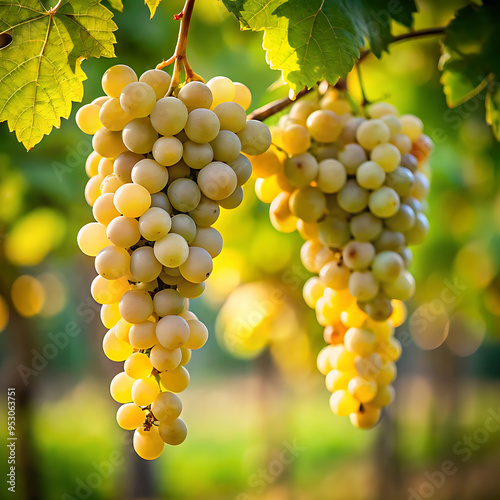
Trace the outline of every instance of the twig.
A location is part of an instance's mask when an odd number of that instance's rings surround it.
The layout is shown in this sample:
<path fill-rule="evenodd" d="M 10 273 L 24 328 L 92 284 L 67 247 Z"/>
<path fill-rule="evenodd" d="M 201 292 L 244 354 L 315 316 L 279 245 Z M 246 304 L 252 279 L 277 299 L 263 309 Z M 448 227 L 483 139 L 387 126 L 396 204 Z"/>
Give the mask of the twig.
<path fill-rule="evenodd" d="M 284 109 L 295 101 L 290 100 L 287 96 L 286 98 L 276 100 L 252 112 L 247 118 L 250 119 L 262 121 Z M 309 89 L 305 88 L 297 94 L 296 99 L 297 100 L 306 95 L 313 90 L 314 87 Z"/>

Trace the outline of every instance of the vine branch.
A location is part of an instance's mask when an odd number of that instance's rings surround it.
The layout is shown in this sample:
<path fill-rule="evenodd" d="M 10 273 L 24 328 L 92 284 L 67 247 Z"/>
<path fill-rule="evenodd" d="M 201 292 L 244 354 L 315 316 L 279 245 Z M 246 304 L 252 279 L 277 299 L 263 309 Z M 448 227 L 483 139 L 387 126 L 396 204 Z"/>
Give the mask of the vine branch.
<path fill-rule="evenodd" d="M 262 121 L 279 112 L 294 102 L 287 97 L 275 101 L 253 111 L 247 118 Z M 434 27 L 425 29 L 412 31 L 393 37 L 391 43 L 396 43 L 401 41 L 435 35 L 444 34 L 446 27 Z M 312 89 L 305 88 L 296 95 L 296 100 L 301 98 L 309 93 Z M 360 53 L 358 63 L 362 61 L 371 51 L 369 48 Z M 342 84 L 341 88 L 345 90 L 345 81 L 341 78 L 334 87 L 339 88 Z"/>

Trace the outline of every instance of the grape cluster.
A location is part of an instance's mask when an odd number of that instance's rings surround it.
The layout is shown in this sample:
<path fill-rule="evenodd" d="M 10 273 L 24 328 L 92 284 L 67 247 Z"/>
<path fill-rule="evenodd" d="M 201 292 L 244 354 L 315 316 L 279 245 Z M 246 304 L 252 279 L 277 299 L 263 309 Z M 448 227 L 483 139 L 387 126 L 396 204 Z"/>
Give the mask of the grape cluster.
<path fill-rule="evenodd" d="M 412 251 L 406 246 L 423 242 L 429 227 L 423 204 L 429 188 L 426 163 L 432 147 L 431 139 L 423 133 L 422 121 L 414 115 L 400 115 L 395 107 L 385 102 L 370 105 L 367 116 L 356 116 L 350 101 L 335 89 L 329 89 L 319 102 L 304 99 L 295 103 L 272 131 L 273 145 L 266 153 L 251 158 L 256 181 L 255 189 L 259 199 L 270 204 L 270 220 L 275 228 L 286 233 L 298 230 L 305 241 L 301 249 L 301 260 L 308 271 L 319 274 L 307 280 L 303 290 L 305 302 L 315 310 L 319 323 L 325 327 L 324 338 L 328 345 L 318 355 L 318 368 L 326 377 L 327 388 L 332 392 L 330 406 L 335 415 L 349 416 L 353 424 L 363 429 L 377 424 L 382 408 L 392 401 L 394 393 L 391 383 L 396 375 L 395 363 L 401 354 L 401 345 L 394 335 L 394 329 L 405 321 L 406 310 L 403 302 L 414 294 L 415 282 L 408 269 L 412 261 Z"/>
<path fill-rule="evenodd" d="M 225 77 L 215 77 L 206 84 L 197 80 L 184 84 L 175 96 L 169 94 L 171 78 L 166 72 L 156 69 L 147 71 L 138 78 L 129 66 L 116 65 L 106 71 L 101 82 L 106 95 L 81 108 L 75 119 L 82 131 L 93 135 L 93 150 L 85 163 L 89 178 L 84 194 L 96 221 L 83 226 L 78 235 L 78 243 L 84 254 L 95 257 L 96 276 L 91 285 L 92 296 L 101 306 L 101 320 L 108 330 L 103 341 L 104 354 L 113 361 L 124 362 L 123 371 L 113 378 L 110 387 L 112 397 L 122 405 L 117 412 L 117 422 L 123 429 L 135 430 L 133 442 L 136 451 L 143 459 L 156 459 L 162 451 L 164 444 L 178 445 L 187 437 L 187 427 L 180 417 L 182 405 L 178 395 L 189 385 L 189 373 L 185 367 L 191 357 L 191 351 L 202 347 L 208 339 L 208 328 L 188 309 L 190 300 L 202 294 L 213 267 L 212 259 L 222 251 L 222 236 L 212 226 L 219 216 L 220 208 L 234 209 L 242 202 L 242 186 L 251 176 L 251 163 L 243 153 L 260 154 L 267 150 L 271 142 L 271 133 L 265 124 L 245 118 L 252 97 L 248 88 Z"/>

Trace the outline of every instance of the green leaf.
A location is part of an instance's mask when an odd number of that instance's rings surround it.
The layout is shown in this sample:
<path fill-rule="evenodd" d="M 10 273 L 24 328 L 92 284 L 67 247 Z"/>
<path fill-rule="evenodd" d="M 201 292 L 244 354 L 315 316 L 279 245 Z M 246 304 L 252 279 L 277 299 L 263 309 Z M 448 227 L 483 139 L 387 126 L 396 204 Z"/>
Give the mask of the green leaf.
<path fill-rule="evenodd" d="M 272 69 L 281 70 L 283 78 L 295 93 L 305 87 L 312 87 L 318 80 L 325 79 L 332 85 L 336 83 L 340 76 L 345 76 L 353 67 L 360 55 L 360 48 L 365 45 L 365 38 L 369 41 L 371 50 L 378 56 L 385 50 L 392 39 L 391 30 L 391 21 L 395 20 L 409 27 L 412 23 L 412 13 L 416 10 L 414 0 L 405 0 L 390 3 L 384 0 L 222 0 L 227 9 L 237 17 L 243 29 L 250 29 L 254 31 L 264 31 L 264 48 L 267 52 L 267 61 Z"/>
<path fill-rule="evenodd" d="M 500 89 L 497 87 L 496 89 L 493 84 L 488 90 L 485 103 L 486 107 L 486 120 L 488 124 L 492 127 L 492 130 L 497 140 L 500 140 Z"/>
<path fill-rule="evenodd" d="M 123 12 L 123 4 L 122 0 L 108 0 L 111 7 L 116 10 L 120 12 Z"/>
<path fill-rule="evenodd" d="M 152 19 L 155 14 L 157 8 L 161 1 L 162 0 L 144 0 L 146 4 L 150 11 L 150 19 Z"/>
<path fill-rule="evenodd" d="M 7 33 L 12 37 L 12 42 L 0 51 L 0 121 L 7 121 L 10 130 L 15 132 L 18 139 L 29 150 L 55 127 L 60 127 L 60 117 L 69 118 L 73 101 L 81 101 L 83 94 L 83 82 L 86 76 L 81 67 L 82 60 L 91 57 L 114 57 L 115 38 L 112 32 L 118 28 L 112 20 L 112 13 L 100 4 L 100 0 L 63 0 L 56 11 L 48 10 L 37 0 L 5 0 L 0 3 L 0 35 Z"/>

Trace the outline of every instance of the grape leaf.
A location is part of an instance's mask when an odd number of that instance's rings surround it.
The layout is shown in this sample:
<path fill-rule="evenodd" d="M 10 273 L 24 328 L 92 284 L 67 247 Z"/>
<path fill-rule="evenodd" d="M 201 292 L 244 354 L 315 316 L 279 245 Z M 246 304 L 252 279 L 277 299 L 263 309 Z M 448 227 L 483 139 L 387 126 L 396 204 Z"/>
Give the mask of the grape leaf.
<path fill-rule="evenodd" d="M 0 1 L 0 35 L 7 33 L 12 37 L 12 43 L 0 50 L 0 121 L 7 121 L 10 131 L 15 131 L 17 138 L 29 150 L 55 127 L 60 127 L 60 117 L 68 118 L 73 101 L 81 101 L 83 94 L 83 82 L 86 76 L 81 67 L 82 60 L 91 57 L 114 57 L 115 38 L 112 32 L 118 28 L 112 20 L 112 13 L 100 4 L 100 0 L 63 0 L 54 10 L 47 10 L 39 0 Z"/>
<path fill-rule="evenodd" d="M 111 7 L 116 10 L 120 12 L 123 12 L 123 4 L 122 0 L 108 0 Z"/>
<path fill-rule="evenodd" d="M 486 120 L 489 125 L 491 125 L 494 134 L 497 140 L 500 140 L 500 88 L 492 86 L 487 92 L 485 106 L 486 104 Z"/>
<path fill-rule="evenodd" d="M 150 11 L 150 19 L 152 19 L 155 14 L 157 8 L 161 1 L 162 0 L 144 0 Z"/>
<path fill-rule="evenodd" d="M 391 30 L 391 21 L 395 20 L 409 27 L 412 25 L 412 15 L 416 8 L 413 0 L 403 0 L 392 2 L 382 0 L 222 0 L 226 7 L 240 22 L 242 29 L 250 29 L 254 31 L 264 31 L 264 48 L 267 52 L 267 61 L 272 69 L 281 70 L 283 78 L 295 93 L 304 87 L 312 87 L 318 80 L 325 79 L 331 84 L 335 84 L 340 76 L 344 76 L 350 71 L 360 55 L 360 47 L 364 46 L 367 39 L 373 52 L 378 56 L 385 50 L 392 39 Z"/>

